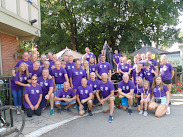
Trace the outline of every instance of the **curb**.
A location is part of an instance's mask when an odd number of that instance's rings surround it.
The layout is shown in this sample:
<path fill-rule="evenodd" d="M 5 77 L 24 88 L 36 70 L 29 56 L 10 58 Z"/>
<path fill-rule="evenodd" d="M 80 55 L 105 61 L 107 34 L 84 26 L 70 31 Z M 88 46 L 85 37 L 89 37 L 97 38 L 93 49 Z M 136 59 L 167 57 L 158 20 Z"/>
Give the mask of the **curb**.
<path fill-rule="evenodd" d="M 56 123 L 51 125 L 46 126 L 36 130 L 25 135 L 25 137 L 38 137 L 48 132 L 61 126 L 76 119 L 78 119 L 89 115 L 87 114 L 86 114 L 82 116 L 77 115 L 79 116 L 75 116 L 70 118 Z M 102 110 L 97 110 L 99 111 L 94 111 L 93 114 L 96 114 L 102 112 Z"/>

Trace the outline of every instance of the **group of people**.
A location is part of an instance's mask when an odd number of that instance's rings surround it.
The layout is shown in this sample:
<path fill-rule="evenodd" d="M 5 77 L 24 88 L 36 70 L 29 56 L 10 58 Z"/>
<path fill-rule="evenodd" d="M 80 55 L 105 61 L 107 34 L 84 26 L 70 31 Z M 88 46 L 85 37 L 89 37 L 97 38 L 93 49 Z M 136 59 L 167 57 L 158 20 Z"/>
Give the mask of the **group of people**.
<path fill-rule="evenodd" d="M 98 103 L 102 104 L 102 109 L 105 114 L 110 110 L 109 118 L 109 122 L 113 121 L 114 104 L 115 96 L 114 97 L 115 91 L 117 91 L 121 100 L 123 110 L 128 110 L 128 114 L 132 114 L 132 106 L 138 106 L 139 114 L 147 116 L 147 110 L 155 110 L 155 117 L 161 117 L 166 113 L 170 113 L 169 103 L 170 104 L 171 85 L 174 74 L 173 67 L 167 61 L 166 55 L 161 55 L 161 64 L 158 65 L 157 61 L 151 58 L 151 52 L 147 52 L 147 54 L 139 54 L 134 57 L 134 64 L 132 65 L 131 60 L 127 60 L 127 57 L 121 57 L 121 56 L 116 49 L 113 56 L 114 68 L 113 70 L 110 63 L 106 62 L 106 58 L 102 51 L 100 55 L 99 54 L 98 64 L 95 56 L 88 47 L 85 50 L 87 54 L 84 54 L 83 59 L 79 59 L 74 62 L 72 55 L 57 58 L 56 55 L 49 52 L 47 55 L 41 55 L 39 62 L 36 54 L 32 54 L 30 61 L 28 52 L 24 52 L 21 60 L 17 63 L 14 70 L 12 70 L 11 89 L 14 105 L 22 109 L 22 105 L 26 110 L 28 117 L 32 117 L 32 114 L 41 115 L 41 111 L 45 110 L 50 103 L 50 115 L 54 115 L 54 105 L 57 109 L 57 113 L 61 113 L 61 107 L 66 111 L 70 112 L 70 107 L 76 105 L 80 116 L 88 112 L 89 116 L 93 116 L 92 112 L 92 108 L 96 106 Z M 112 72 L 121 74 L 122 79 L 118 85 L 118 90 L 115 90 L 114 84 L 111 80 Z M 133 102 L 135 98 L 135 105 Z"/>

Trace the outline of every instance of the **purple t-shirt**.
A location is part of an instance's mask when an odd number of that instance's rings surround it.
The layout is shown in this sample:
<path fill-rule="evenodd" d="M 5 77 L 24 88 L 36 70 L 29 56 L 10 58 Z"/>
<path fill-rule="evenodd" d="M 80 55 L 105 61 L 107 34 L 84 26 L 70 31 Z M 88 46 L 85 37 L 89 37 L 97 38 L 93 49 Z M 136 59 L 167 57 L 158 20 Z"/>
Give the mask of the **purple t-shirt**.
<path fill-rule="evenodd" d="M 65 92 L 63 88 L 62 88 L 59 90 L 58 91 L 56 94 L 56 97 L 61 98 L 70 98 L 75 96 L 76 95 L 73 89 L 72 88 L 68 89 L 67 93 L 66 90 Z M 62 100 L 61 102 L 66 102 Z"/>
<path fill-rule="evenodd" d="M 37 85 L 35 86 L 37 87 L 33 87 L 31 84 L 31 87 L 25 87 L 25 91 L 24 94 L 28 94 L 28 97 L 32 105 L 35 106 L 37 103 L 39 99 L 39 95 L 42 94 L 42 90 L 41 86 Z M 27 102 L 25 98 L 24 103 L 25 108 L 30 108 L 29 104 Z"/>
<path fill-rule="evenodd" d="M 148 69 L 150 70 L 146 70 L 145 68 L 143 69 L 144 73 L 145 80 L 146 80 L 152 83 L 155 75 L 153 75 L 155 74 L 150 72 L 154 69 L 152 68 Z"/>
<path fill-rule="evenodd" d="M 147 61 L 148 60 L 141 60 L 138 62 L 143 64 L 143 67 Z"/>
<path fill-rule="evenodd" d="M 100 81 L 97 86 L 97 90 L 100 90 L 103 97 L 104 98 L 108 97 L 111 93 L 111 91 L 115 90 L 113 83 L 110 81 L 106 81 L 108 82 L 104 84 L 102 81 Z"/>
<path fill-rule="evenodd" d="M 76 93 L 76 94 L 80 96 L 80 101 L 84 99 L 88 98 L 90 93 L 94 93 L 93 92 L 91 87 L 87 85 L 84 89 L 82 86 L 80 86 L 78 87 Z"/>
<path fill-rule="evenodd" d="M 96 64 L 92 65 L 93 66 L 89 65 L 89 72 L 92 73 L 90 72 L 95 72 L 96 70 Z"/>
<path fill-rule="evenodd" d="M 134 90 L 134 94 L 142 95 L 141 94 L 141 90 L 143 89 L 143 86 L 135 86 Z"/>
<path fill-rule="evenodd" d="M 131 67 L 129 64 L 124 64 L 120 63 L 118 67 L 120 69 L 122 70 L 120 71 L 127 72 L 128 72 Z"/>
<path fill-rule="evenodd" d="M 128 83 L 123 82 L 125 81 L 120 81 L 118 85 L 118 87 L 120 90 L 121 88 L 123 92 L 126 93 L 130 93 L 130 90 L 133 89 L 134 89 L 134 83 L 130 80 L 129 79 Z"/>
<path fill-rule="evenodd" d="M 55 66 L 55 62 L 51 61 L 50 62 L 50 66 L 48 67 L 52 68 L 50 67 Z"/>
<path fill-rule="evenodd" d="M 84 53 L 86 54 L 84 55 L 87 61 L 89 62 L 91 56 L 92 57 L 96 58 L 97 57 L 93 54 L 95 53 L 90 52 L 88 55 L 88 53 Z"/>
<path fill-rule="evenodd" d="M 161 91 L 160 90 L 160 85 L 156 85 L 153 91 L 155 97 L 160 97 L 161 94 L 161 97 L 165 97 L 166 95 L 167 90 L 168 92 L 167 86 L 163 85 L 163 87 Z"/>
<path fill-rule="evenodd" d="M 114 53 L 113 58 L 118 65 L 119 62 L 119 57 L 120 57 L 122 56 L 118 53 L 119 54 L 115 54 Z"/>
<path fill-rule="evenodd" d="M 69 63 L 68 61 L 66 64 L 66 68 L 65 68 L 67 72 L 69 78 L 71 74 L 72 73 L 72 69 L 76 68 L 75 67 L 75 62 Z"/>
<path fill-rule="evenodd" d="M 101 76 L 103 72 L 104 73 L 108 74 L 108 71 L 111 70 L 111 66 L 110 63 L 106 62 L 103 63 L 101 62 L 97 64 L 96 69 L 97 70 L 99 75 Z"/>
<path fill-rule="evenodd" d="M 44 67 L 44 63 L 40 62 L 40 68 L 43 69 Z"/>
<path fill-rule="evenodd" d="M 97 79 L 94 80 L 96 81 L 92 81 L 90 78 L 87 82 L 87 86 L 88 85 L 92 87 L 92 91 L 98 90 L 97 89 L 98 83 L 101 82 Z"/>
<path fill-rule="evenodd" d="M 132 77 L 133 71 L 138 67 L 136 66 L 139 65 L 134 63 L 131 67 L 131 75 Z"/>
<path fill-rule="evenodd" d="M 55 84 L 62 84 L 66 81 L 65 78 L 65 74 L 67 74 L 66 70 L 64 68 L 60 68 L 60 70 L 57 70 L 55 67 L 53 70 L 52 68 L 51 75 L 52 76 L 54 76 L 55 80 Z"/>
<path fill-rule="evenodd" d="M 155 70 L 155 66 L 158 66 L 158 64 L 156 60 L 155 59 L 152 59 L 147 61 L 150 65 L 150 68 L 154 68 L 152 69 Z"/>
<path fill-rule="evenodd" d="M 16 84 L 15 85 L 15 81 L 17 81 L 25 84 L 27 82 L 28 76 L 27 78 L 26 73 L 22 74 L 19 78 L 19 71 L 16 71 L 15 74 L 16 76 L 11 78 L 11 90 L 14 90 L 23 89 L 23 87 Z"/>
<path fill-rule="evenodd" d="M 149 86 L 149 89 L 146 89 L 142 88 L 140 92 L 141 92 L 141 95 L 143 93 L 145 95 L 151 94 L 152 90 Z"/>
<path fill-rule="evenodd" d="M 173 79 L 172 78 L 171 73 L 172 70 L 174 70 L 171 64 L 167 63 L 164 65 L 159 65 L 160 73 L 161 73 L 162 81 L 169 80 Z"/>
<path fill-rule="evenodd" d="M 29 78 L 30 78 L 35 75 L 38 77 L 40 77 L 42 75 L 42 71 L 40 67 L 39 69 L 35 71 L 34 69 L 33 71 L 33 67 L 28 67 L 29 71 Z"/>
<path fill-rule="evenodd" d="M 54 87 L 53 80 L 54 79 L 48 79 L 48 77 L 45 81 L 43 78 L 43 76 L 40 76 L 38 79 L 38 84 L 42 87 L 42 91 L 44 94 L 48 94 L 49 88 L 50 87 Z"/>
<path fill-rule="evenodd" d="M 15 67 L 19 67 L 19 65 L 23 62 L 25 62 L 27 65 L 28 66 L 32 67 L 33 65 L 33 64 L 30 60 L 26 61 L 22 60 L 19 60 L 17 64 L 16 63 Z"/>
<path fill-rule="evenodd" d="M 138 73 L 136 73 L 136 70 L 134 70 L 132 76 L 134 80 L 134 84 L 136 85 L 136 77 L 141 77 L 143 80 L 144 76 L 144 73 L 142 68 L 141 71 Z"/>
<path fill-rule="evenodd" d="M 72 78 L 73 88 L 73 89 L 77 89 L 77 87 L 81 86 L 81 79 L 85 77 L 86 77 L 86 71 L 81 68 L 79 69 L 74 68 L 76 69 L 72 69 L 72 71 L 70 77 Z"/>

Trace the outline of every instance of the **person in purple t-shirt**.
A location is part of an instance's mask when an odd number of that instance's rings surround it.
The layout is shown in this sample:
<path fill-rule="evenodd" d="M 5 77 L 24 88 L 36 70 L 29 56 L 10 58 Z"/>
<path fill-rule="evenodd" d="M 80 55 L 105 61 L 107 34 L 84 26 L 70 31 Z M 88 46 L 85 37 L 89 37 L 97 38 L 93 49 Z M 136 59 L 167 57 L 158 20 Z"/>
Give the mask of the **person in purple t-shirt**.
<path fill-rule="evenodd" d="M 94 53 L 90 52 L 90 51 L 89 47 L 86 47 L 85 50 L 86 52 L 83 57 L 85 57 L 82 59 L 86 59 L 89 63 L 90 57 L 94 57 L 95 59 L 95 65 L 97 63 L 96 60 L 96 55 L 95 57 Z"/>
<path fill-rule="evenodd" d="M 25 87 L 25 96 L 24 105 L 26 109 L 27 113 L 28 118 L 29 117 L 32 117 L 33 113 L 39 116 L 41 115 L 41 109 L 40 105 L 42 98 L 42 90 L 41 86 L 37 84 L 38 79 L 37 76 L 32 76 L 31 80 L 31 84 L 30 87 Z"/>
<path fill-rule="evenodd" d="M 117 66 L 119 62 L 119 58 L 122 56 L 118 53 L 118 50 L 115 50 L 114 52 L 115 54 L 113 56 L 114 67 L 114 71 L 117 72 Z"/>
<path fill-rule="evenodd" d="M 96 64 L 94 64 L 94 58 L 92 57 L 90 57 L 89 68 L 89 70 L 90 74 L 91 72 L 95 72 L 96 70 Z"/>
<path fill-rule="evenodd" d="M 15 72 L 15 76 L 12 77 L 11 82 L 11 92 L 13 97 L 14 105 L 20 108 L 21 110 L 22 108 L 22 99 L 23 87 L 30 86 L 29 84 L 26 84 L 29 77 L 29 73 L 27 65 L 25 62 L 22 62 L 19 66 L 19 71 L 17 71 Z M 18 115 L 18 112 L 17 113 Z"/>
<path fill-rule="evenodd" d="M 68 62 L 66 64 L 66 69 L 68 76 L 69 77 L 70 77 L 70 73 L 73 71 L 71 70 L 75 68 L 75 62 L 73 62 L 73 56 L 71 54 L 68 58 Z"/>
<path fill-rule="evenodd" d="M 68 55 L 64 55 L 63 60 L 64 61 L 67 63 L 68 61 Z"/>
<path fill-rule="evenodd" d="M 138 58 L 136 55 L 134 58 L 134 63 L 131 67 L 131 77 L 133 73 L 133 71 L 137 68 L 138 62 L 139 64 Z"/>
<path fill-rule="evenodd" d="M 31 58 L 31 62 L 34 63 L 37 61 L 38 61 L 38 55 L 34 53 L 35 54 L 32 54 Z"/>
<path fill-rule="evenodd" d="M 81 67 L 81 61 L 77 60 L 79 61 L 76 61 L 76 68 L 72 70 L 72 72 L 70 76 L 71 89 L 72 88 L 73 88 L 76 94 L 76 92 L 78 87 L 81 86 L 81 80 L 82 78 L 86 78 L 86 73 Z"/>
<path fill-rule="evenodd" d="M 76 103 L 76 95 L 74 91 L 70 86 L 69 82 L 64 82 L 63 86 L 64 87 L 59 90 L 58 91 L 55 96 L 54 98 L 55 102 L 55 105 L 58 109 L 58 113 L 61 113 L 61 106 L 65 106 L 65 110 L 69 112 L 72 112 L 70 111 L 72 110 L 68 109 Z"/>
<path fill-rule="evenodd" d="M 33 64 L 29 59 L 29 53 L 28 52 L 24 52 L 22 56 L 24 58 L 22 60 L 18 61 L 19 62 L 15 65 L 15 69 L 16 68 L 18 68 L 21 63 L 24 62 L 28 65 L 26 66 L 32 66 Z M 18 69 L 16 69 L 16 70 L 17 70 Z"/>
<path fill-rule="evenodd" d="M 49 70 L 46 68 L 45 67 L 42 71 L 42 77 L 41 75 L 38 79 L 38 83 L 42 88 L 43 95 L 42 96 L 42 100 L 40 105 L 42 110 L 45 110 L 47 106 L 47 100 L 51 100 L 49 101 L 50 103 L 51 108 L 50 112 L 50 115 L 53 115 L 54 113 L 53 107 L 54 103 L 54 98 L 53 89 L 54 85 L 52 77 L 50 80 L 49 75 Z"/>
<path fill-rule="evenodd" d="M 174 70 L 171 64 L 167 63 L 167 56 L 165 54 L 161 56 L 161 64 L 159 66 L 160 70 L 160 74 L 162 78 L 163 83 L 166 84 L 167 88 L 168 86 L 168 92 L 170 95 L 168 96 L 171 97 L 171 93 L 172 79 L 174 76 Z M 170 102 L 170 98 L 169 99 Z"/>
<path fill-rule="evenodd" d="M 98 63 L 102 60 L 100 59 L 102 54 L 103 55 L 104 55 L 104 51 L 102 50 L 101 49 L 101 54 L 99 54 L 98 59 Z"/>
<path fill-rule="evenodd" d="M 87 60 L 84 60 L 83 63 L 82 68 L 86 73 L 86 78 L 89 79 L 90 77 L 89 64 Z"/>
<path fill-rule="evenodd" d="M 152 88 L 152 97 L 148 108 L 150 109 L 148 110 L 155 110 L 156 108 L 155 115 L 156 117 L 160 117 L 164 115 L 165 113 L 170 114 L 169 99 L 170 97 L 169 96 L 170 94 L 166 91 L 168 91 L 167 86 L 164 85 L 162 81 L 162 79 L 160 75 L 156 75 L 158 76 L 155 76 L 153 81 Z"/>
<path fill-rule="evenodd" d="M 131 70 L 131 68 L 129 64 L 127 64 L 127 57 L 123 57 L 122 64 L 119 64 L 118 68 L 119 72 L 119 73 L 123 75 L 124 73 L 128 73 L 130 76 Z"/>
<path fill-rule="evenodd" d="M 63 88 L 63 84 L 65 81 L 69 82 L 68 76 L 66 70 L 63 68 L 61 68 L 61 62 L 60 61 L 56 61 L 55 63 L 55 67 L 57 68 L 53 69 L 52 68 L 51 75 L 53 77 L 54 85 L 54 92 L 55 92 L 61 88 Z"/>
<path fill-rule="evenodd" d="M 90 74 L 90 78 L 87 83 L 88 85 L 92 87 L 93 95 L 93 107 L 95 107 L 97 102 L 96 93 L 97 86 L 100 81 L 97 79 L 96 80 L 96 76 L 94 72 L 91 72 Z"/>
<path fill-rule="evenodd" d="M 101 62 L 97 64 L 96 69 L 96 74 L 100 81 L 102 73 L 104 73 L 108 74 L 109 79 L 111 82 L 111 71 L 112 69 L 110 63 L 109 63 L 105 61 L 106 59 L 107 58 L 103 55 L 101 55 Z"/>
<path fill-rule="evenodd" d="M 96 96 L 99 101 L 102 105 L 102 109 L 104 113 L 107 113 L 109 110 L 110 108 L 109 122 L 111 123 L 113 120 L 114 103 L 115 98 L 114 97 L 114 86 L 112 82 L 108 80 L 108 75 L 106 73 L 102 73 L 102 81 L 101 81 L 98 83 L 97 88 Z M 101 92 L 103 99 L 100 98 L 99 92 Z"/>
<path fill-rule="evenodd" d="M 139 104 L 138 105 L 138 109 L 139 113 L 141 109 L 140 107 L 141 95 L 141 90 L 143 87 L 143 79 L 141 77 L 137 76 L 136 79 L 136 81 L 137 85 L 136 85 L 134 90 L 135 98 L 135 103 Z"/>
<path fill-rule="evenodd" d="M 48 61 L 51 62 L 52 62 L 53 56 L 52 52 L 48 52 L 47 57 L 48 57 Z"/>
<path fill-rule="evenodd" d="M 139 62 L 143 64 L 143 67 L 146 62 L 147 62 L 146 57 L 146 56 L 143 52 L 143 54 L 141 54 L 141 60 Z"/>
<path fill-rule="evenodd" d="M 87 85 L 87 81 L 86 78 L 83 78 L 81 81 L 81 86 L 80 86 L 77 88 L 76 97 L 79 107 L 79 113 L 81 116 L 84 115 L 84 114 L 88 107 L 88 114 L 91 116 L 93 116 L 91 109 L 92 109 L 92 104 L 93 92 L 91 87 Z"/>
<path fill-rule="evenodd" d="M 123 76 L 123 81 L 120 81 L 118 85 L 118 92 L 120 96 L 118 97 L 122 98 L 122 109 L 125 110 L 128 108 L 128 112 L 131 116 L 132 112 L 132 111 L 131 107 L 132 109 L 133 99 L 134 88 L 134 84 L 130 79 L 129 81 L 129 77 L 128 73 L 124 73 Z"/>
<path fill-rule="evenodd" d="M 55 68 L 55 63 L 57 60 L 57 56 L 58 55 L 54 54 L 52 56 L 52 62 L 50 62 L 50 66 L 52 70 L 53 69 Z"/>
<path fill-rule="evenodd" d="M 148 64 L 149 62 L 151 66 L 152 69 L 153 67 L 153 69 L 156 73 L 157 75 L 158 73 L 158 64 L 156 60 L 154 59 L 152 59 L 152 54 L 149 50 L 146 54 Z"/>
<path fill-rule="evenodd" d="M 28 67 L 29 71 L 29 80 L 33 75 L 37 75 L 35 76 L 40 77 L 42 75 L 42 71 L 40 67 L 40 63 L 41 62 L 37 61 L 35 63 L 34 61 L 33 67 Z"/>
<path fill-rule="evenodd" d="M 42 54 L 41 56 L 40 67 L 41 69 L 44 68 L 44 63 L 46 60 L 46 55 Z"/>
<path fill-rule="evenodd" d="M 136 86 L 136 77 L 138 77 L 138 76 L 142 78 L 143 79 L 144 78 L 143 65 L 144 64 L 140 63 L 136 66 L 138 67 L 133 71 L 132 76 L 132 83 L 133 81 Z"/>

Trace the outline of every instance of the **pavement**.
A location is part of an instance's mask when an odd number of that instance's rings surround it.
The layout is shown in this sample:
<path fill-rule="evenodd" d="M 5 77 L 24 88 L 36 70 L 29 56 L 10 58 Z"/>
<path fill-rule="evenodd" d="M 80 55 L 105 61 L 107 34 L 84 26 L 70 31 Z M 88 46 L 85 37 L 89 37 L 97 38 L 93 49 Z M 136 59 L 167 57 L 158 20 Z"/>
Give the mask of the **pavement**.
<path fill-rule="evenodd" d="M 40 116 L 33 115 L 33 116 L 34 117 L 30 118 L 25 115 L 25 126 L 21 136 L 31 137 L 35 137 L 40 136 L 44 134 L 47 134 L 51 136 L 51 135 L 47 133 L 55 129 L 64 125 L 66 125 L 73 122 L 73 123 L 79 119 L 85 119 L 84 116 L 85 117 L 89 114 L 84 115 L 82 118 L 81 116 L 78 115 L 78 111 L 74 108 L 72 106 L 71 111 L 73 112 L 67 112 L 63 110 L 62 110 L 61 114 L 57 113 L 57 108 L 54 108 L 55 112 L 54 116 L 49 114 L 50 108 L 45 109 L 47 110 L 42 111 L 42 115 Z M 183 108 L 183 93 L 179 94 L 172 94 L 171 98 L 172 106 L 170 107 L 174 108 L 179 109 L 179 107 Z M 100 115 L 101 110 L 101 106 L 98 106 L 92 109 L 93 113 L 99 117 L 102 113 Z M 14 118 L 16 122 L 16 123 L 21 124 L 20 122 L 21 120 L 19 115 L 15 114 L 14 113 Z M 177 116 L 175 115 L 172 110 L 170 115 L 171 115 L 175 117 Z M 106 122 L 108 119 L 108 113 L 105 117 Z M 115 112 L 118 113 L 119 109 L 115 109 Z M 121 109 L 119 113 L 121 113 L 122 110 Z M 152 114 L 152 117 L 154 117 L 154 114 Z M 12 134 L 8 136 L 13 136 Z M 152 118 L 151 122 L 153 120 Z M 135 109 L 137 108 L 132 108 Z M 181 110 L 183 110 L 182 108 Z M 125 113 L 127 113 L 126 111 Z M 135 113 L 134 115 L 136 115 Z M 182 106 L 179 106 L 180 105 Z M 98 113 L 100 114 L 97 114 Z"/>

